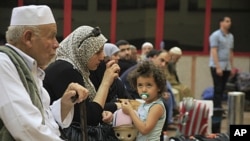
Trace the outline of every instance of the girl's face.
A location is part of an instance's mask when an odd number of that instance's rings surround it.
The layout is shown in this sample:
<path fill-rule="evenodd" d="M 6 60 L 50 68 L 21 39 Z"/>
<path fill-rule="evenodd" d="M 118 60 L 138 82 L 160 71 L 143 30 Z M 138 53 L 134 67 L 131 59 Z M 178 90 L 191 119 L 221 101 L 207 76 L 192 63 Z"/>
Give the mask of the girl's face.
<path fill-rule="evenodd" d="M 144 99 L 146 103 L 150 103 L 158 99 L 158 94 L 159 90 L 158 86 L 157 86 L 154 78 L 152 77 L 154 76 L 145 77 L 139 76 L 137 79 L 137 91 L 139 94 L 140 96 L 142 93 L 146 93 L 150 96 L 148 98 Z"/>

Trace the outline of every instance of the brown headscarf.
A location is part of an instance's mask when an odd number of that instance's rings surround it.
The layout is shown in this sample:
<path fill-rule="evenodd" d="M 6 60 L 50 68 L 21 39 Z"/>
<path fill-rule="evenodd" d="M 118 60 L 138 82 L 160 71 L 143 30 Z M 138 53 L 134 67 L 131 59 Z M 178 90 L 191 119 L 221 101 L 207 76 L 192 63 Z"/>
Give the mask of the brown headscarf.
<path fill-rule="evenodd" d="M 89 90 L 89 97 L 92 101 L 96 94 L 95 88 L 89 78 L 90 73 L 88 68 L 87 65 L 90 58 L 103 47 L 104 43 L 108 40 L 101 34 L 96 37 L 90 37 L 85 40 L 82 43 L 82 40 L 86 37 L 92 32 L 93 28 L 94 27 L 86 26 L 81 26 L 76 29 L 69 35 L 59 44 L 59 48 L 57 50 L 57 56 L 56 60 L 64 60 L 70 63 L 74 66 L 74 68 L 78 70 L 81 74 L 85 83 L 85 87 Z"/>

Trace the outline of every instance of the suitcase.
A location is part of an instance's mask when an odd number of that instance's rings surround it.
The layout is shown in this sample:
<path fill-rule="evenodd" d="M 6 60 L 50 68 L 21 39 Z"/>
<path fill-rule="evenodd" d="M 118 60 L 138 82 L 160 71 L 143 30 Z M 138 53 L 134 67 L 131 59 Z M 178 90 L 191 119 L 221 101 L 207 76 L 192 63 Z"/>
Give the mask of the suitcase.
<path fill-rule="evenodd" d="M 194 99 L 193 101 L 193 105 L 192 109 L 189 110 L 182 100 L 180 103 L 180 113 L 178 125 L 178 130 L 179 134 L 186 136 L 197 135 L 206 135 L 210 133 L 211 133 L 211 119 L 213 108 L 213 104 L 211 100 L 198 100 Z"/>

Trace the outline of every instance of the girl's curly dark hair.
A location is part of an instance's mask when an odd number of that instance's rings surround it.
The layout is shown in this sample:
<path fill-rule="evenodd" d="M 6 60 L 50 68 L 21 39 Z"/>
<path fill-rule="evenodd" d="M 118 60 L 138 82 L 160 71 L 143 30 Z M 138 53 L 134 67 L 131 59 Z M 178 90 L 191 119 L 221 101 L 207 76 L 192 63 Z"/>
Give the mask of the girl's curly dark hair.
<path fill-rule="evenodd" d="M 155 82 L 158 88 L 159 88 L 159 92 L 158 93 L 159 97 L 162 96 L 163 92 L 167 91 L 166 90 L 166 77 L 164 73 L 163 69 L 160 68 L 154 65 L 151 61 L 146 60 L 144 61 L 138 62 L 136 69 L 135 69 L 130 73 L 129 73 L 127 78 L 132 88 L 136 90 L 137 88 L 137 78 L 141 76 L 144 77 L 150 77 L 152 76 L 155 80 Z"/>

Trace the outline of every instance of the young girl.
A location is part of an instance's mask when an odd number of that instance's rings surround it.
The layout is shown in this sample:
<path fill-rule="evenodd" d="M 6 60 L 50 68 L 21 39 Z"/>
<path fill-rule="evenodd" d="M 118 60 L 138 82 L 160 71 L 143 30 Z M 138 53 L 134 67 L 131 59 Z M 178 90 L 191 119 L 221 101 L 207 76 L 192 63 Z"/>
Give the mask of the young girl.
<path fill-rule="evenodd" d="M 136 69 L 128 76 L 128 79 L 131 84 L 137 91 L 145 102 L 139 106 L 138 111 L 139 117 L 135 114 L 131 105 L 128 101 L 122 101 L 122 109 L 124 113 L 128 114 L 131 118 L 135 127 L 138 129 L 139 133 L 136 139 L 138 141 L 160 141 L 160 137 L 162 130 L 166 117 L 166 111 L 163 103 L 161 99 L 162 94 L 166 91 L 166 78 L 162 70 L 158 68 L 150 61 L 143 61 L 138 64 Z"/>

